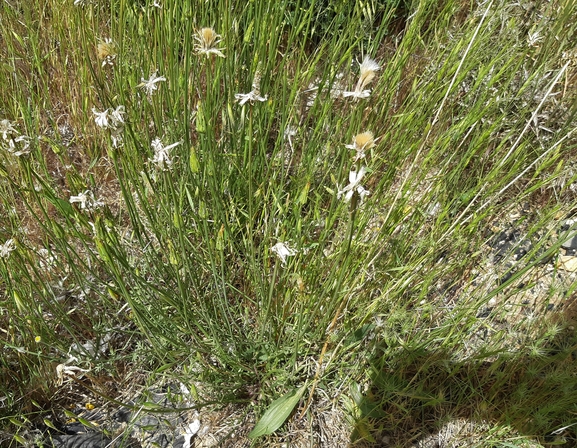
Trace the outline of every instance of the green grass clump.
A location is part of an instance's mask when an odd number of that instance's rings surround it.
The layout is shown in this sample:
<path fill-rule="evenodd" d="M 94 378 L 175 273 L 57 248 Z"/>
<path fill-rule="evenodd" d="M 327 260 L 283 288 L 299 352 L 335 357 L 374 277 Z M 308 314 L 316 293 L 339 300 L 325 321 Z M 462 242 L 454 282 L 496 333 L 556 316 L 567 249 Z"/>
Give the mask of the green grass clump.
<path fill-rule="evenodd" d="M 63 391 L 72 384 L 110 400 L 122 395 L 104 384 L 118 382 L 125 388 L 160 376 L 199 386 L 198 404 L 232 403 L 259 417 L 273 400 L 307 383 L 307 388 L 290 424 L 313 434 L 324 398 L 351 417 L 350 443 L 407 445 L 452 419 L 465 418 L 497 428 L 476 435 L 480 446 L 550 440 L 554 431 L 574 441 L 575 390 L 572 286 L 553 285 L 537 296 L 530 319 L 521 296 L 538 283 L 535 272 L 559 253 L 556 222 L 573 212 L 575 169 L 575 7 L 572 2 L 533 3 L 440 1 L 372 1 L 184 2 L 39 0 L 21 3 L 7 0 L 0 5 L 0 242 L 0 335 L 4 350 L 0 362 L 1 422 L 16 442 L 30 437 L 30 424 L 57 415 L 70 398 Z M 491 227 L 511 224 L 510 214 L 525 209 L 515 223 L 535 243 L 502 282 L 485 276 Z M 57 365 L 82 367 L 84 373 L 57 376 Z M 282 432 L 259 443 L 301 442 Z M 555 302 L 563 312 L 546 313 L 546 304 Z"/>

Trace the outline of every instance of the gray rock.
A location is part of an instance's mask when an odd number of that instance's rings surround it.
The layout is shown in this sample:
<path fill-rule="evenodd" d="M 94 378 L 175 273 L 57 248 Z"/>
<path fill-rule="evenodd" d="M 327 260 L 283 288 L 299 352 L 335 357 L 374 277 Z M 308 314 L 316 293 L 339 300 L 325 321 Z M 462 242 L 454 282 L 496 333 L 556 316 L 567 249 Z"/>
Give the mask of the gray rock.
<path fill-rule="evenodd" d="M 567 250 L 572 250 L 577 249 L 577 229 L 573 228 L 571 231 L 570 229 L 575 226 L 577 221 L 573 219 L 565 220 L 561 226 L 560 238 L 564 240 L 562 247 Z"/>
<path fill-rule="evenodd" d="M 562 244 L 563 249 L 572 250 L 577 249 L 577 234 L 566 239 Z"/>
<path fill-rule="evenodd" d="M 91 433 L 69 435 L 59 435 L 52 438 L 52 443 L 55 448 L 103 448 L 111 446 L 111 440 L 101 433 L 97 432 L 93 432 Z"/>

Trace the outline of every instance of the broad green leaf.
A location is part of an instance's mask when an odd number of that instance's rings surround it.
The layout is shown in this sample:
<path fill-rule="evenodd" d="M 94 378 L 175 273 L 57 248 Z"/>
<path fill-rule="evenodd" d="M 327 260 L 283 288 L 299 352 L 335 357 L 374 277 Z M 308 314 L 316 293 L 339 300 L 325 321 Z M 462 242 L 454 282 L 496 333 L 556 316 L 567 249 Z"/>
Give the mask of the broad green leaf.
<path fill-rule="evenodd" d="M 217 235 L 216 242 L 216 248 L 219 252 L 224 250 L 224 233 L 225 231 L 224 224 L 222 224 L 220 229 Z"/>
<path fill-rule="evenodd" d="M 53 204 L 62 214 L 64 216 L 69 217 L 67 216 L 72 216 L 74 213 L 74 209 L 70 202 L 59 198 L 53 197 L 48 197 L 48 198 Z"/>
<path fill-rule="evenodd" d="M 308 194 L 310 187 L 310 182 L 307 182 L 306 184 L 301 191 L 297 200 L 297 203 L 300 204 L 304 205 L 307 201 Z"/>
<path fill-rule="evenodd" d="M 192 173 L 198 173 L 199 171 L 199 163 L 194 146 L 191 146 L 190 150 L 190 154 L 189 165 Z"/>
<path fill-rule="evenodd" d="M 297 390 L 296 389 L 274 401 L 269 407 L 254 428 L 249 434 L 249 438 L 255 438 L 273 433 L 275 431 L 284 423 L 300 400 L 306 388 L 306 383 Z"/>

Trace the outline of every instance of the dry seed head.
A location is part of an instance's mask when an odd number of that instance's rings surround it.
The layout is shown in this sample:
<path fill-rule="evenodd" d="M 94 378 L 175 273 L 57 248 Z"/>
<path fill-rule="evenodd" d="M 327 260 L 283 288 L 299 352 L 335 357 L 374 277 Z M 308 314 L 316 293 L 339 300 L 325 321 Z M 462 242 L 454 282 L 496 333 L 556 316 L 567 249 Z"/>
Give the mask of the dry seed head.
<path fill-rule="evenodd" d="M 2 119 L 1 121 L 0 119 L 0 133 L 1 133 L 4 140 L 8 140 L 10 138 L 8 138 L 12 133 L 16 134 L 17 130 L 13 127 L 13 123 L 6 119 Z"/>
<path fill-rule="evenodd" d="M 107 41 L 100 42 L 97 47 L 97 50 L 98 58 L 102 60 L 110 56 L 115 56 L 116 54 L 116 45 L 112 42 L 107 40 Z"/>
<path fill-rule="evenodd" d="M 219 38 L 220 36 L 216 33 L 214 29 L 210 28 L 203 28 L 199 31 L 200 41 L 206 48 L 214 47 L 213 46 L 220 41 Z"/>
<path fill-rule="evenodd" d="M 370 149 L 375 147 L 375 142 L 373 133 L 369 131 L 358 134 L 354 137 L 353 141 L 354 147 L 358 150 L 363 150 Z"/>
<path fill-rule="evenodd" d="M 377 72 L 381 67 L 373 60 L 370 57 L 366 56 L 365 57 L 360 65 L 360 77 L 356 89 L 357 92 L 361 92 L 375 77 Z"/>
<path fill-rule="evenodd" d="M 117 55 L 117 48 L 115 43 L 109 38 L 108 38 L 103 41 L 99 42 L 97 46 L 97 54 L 98 58 L 102 61 L 102 65 L 113 65 L 113 62 Z"/>
<path fill-rule="evenodd" d="M 225 57 L 221 51 L 222 49 L 216 48 L 217 44 L 221 42 L 221 37 L 214 29 L 209 27 L 205 27 L 200 29 L 195 36 L 194 36 L 197 42 L 196 49 L 199 54 L 206 54 L 207 58 L 211 53 L 221 57 Z"/>

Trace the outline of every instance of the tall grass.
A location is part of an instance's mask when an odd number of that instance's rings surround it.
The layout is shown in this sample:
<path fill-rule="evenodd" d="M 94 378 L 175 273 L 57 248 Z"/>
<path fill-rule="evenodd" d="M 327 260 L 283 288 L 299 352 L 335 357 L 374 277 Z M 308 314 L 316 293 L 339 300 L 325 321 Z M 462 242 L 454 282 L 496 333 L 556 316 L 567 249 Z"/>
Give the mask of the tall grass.
<path fill-rule="evenodd" d="M 506 301 L 526 273 L 557 252 L 562 241 L 542 237 L 554 230 L 554 222 L 573 209 L 575 102 L 574 3 L 565 1 L 530 6 L 497 1 L 480 4 L 455 1 L 384 2 L 296 1 L 262 2 L 143 2 L 119 0 L 106 3 L 39 0 L 30 3 L 4 2 L 0 7 L 1 47 L 0 118 L 8 120 L 0 160 L 0 243 L 13 239 L 0 260 L 0 321 L 3 349 L 0 389 L 5 427 L 21 442 L 27 422 L 63 404 L 55 366 L 66 362 L 89 370 L 93 387 L 99 377 L 125 378 L 127 371 L 143 370 L 202 385 L 201 394 L 206 401 L 246 403 L 258 417 L 272 400 L 303 384 L 309 385 L 295 418 L 316 414 L 315 405 L 324 395 L 356 418 L 355 437 L 366 442 L 425 425 L 417 416 L 463 416 L 514 428 L 521 438 L 545 435 L 574 422 L 575 380 L 570 371 L 575 340 L 567 317 L 560 315 L 518 320 L 495 330 L 512 315 Z M 488 229 L 527 202 L 531 205 L 524 224 L 528 235 L 542 236 L 506 282 L 479 283 L 472 272 L 488 258 Z M 380 64 L 366 98 L 343 97 L 342 92 L 354 90 L 365 55 Z M 201 29 L 212 27 L 221 37 L 211 53 L 200 52 Z M 358 134 L 371 131 L 376 139 L 361 159 L 351 146 Z M 491 321 L 479 317 L 479 312 L 497 299 L 498 304 Z M 552 287 L 539 303 L 556 300 L 567 291 Z M 95 114 L 108 110 L 108 126 L 100 127 Z M 237 95 L 252 92 L 258 97 L 241 105 Z M 9 142 L 27 150 L 17 157 Z M 483 440 L 505 440 L 499 431 Z M 363 170 L 361 181 L 345 188 Z M 113 120 L 111 111 L 126 111 Z M 565 437 L 576 437 L 571 426 Z"/>

